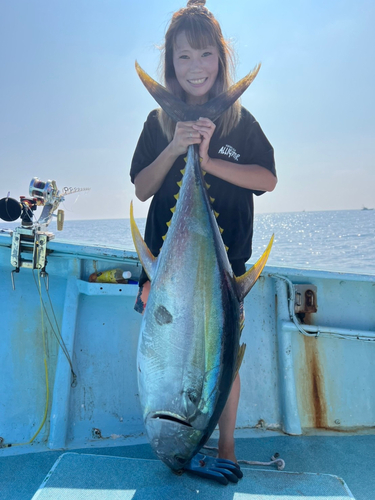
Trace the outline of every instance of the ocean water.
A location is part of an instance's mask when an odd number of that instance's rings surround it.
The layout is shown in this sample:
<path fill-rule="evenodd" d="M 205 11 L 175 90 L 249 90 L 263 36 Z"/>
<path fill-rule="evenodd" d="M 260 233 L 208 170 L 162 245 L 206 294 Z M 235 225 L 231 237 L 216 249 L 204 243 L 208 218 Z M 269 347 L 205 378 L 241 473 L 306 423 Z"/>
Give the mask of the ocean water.
<path fill-rule="evenodd" d="M 352 272 L 375 275 L 375 210 L 343 210 L 338 211 L 304 212 L 264 214 L 256 214 L 254 223 L 253 252 L 250 262 L 254 262 L 262 253 L 267 245 L 271 236 L 275 233 L 275 240 L 267 265 L 345 272 Z M 73 221 L 65 220 L 63 232 L 57 231 L 55 222 L 51 223 L 48 230 L 54 232 L 56 240 L 94 244 L 100 246 L 109 246 L 129 250 L 134 250 L 130 229 L 129 219 L 112 219 L 108 220 L 91 220 Z M 137 219 L 138 227 L 143 235 L 145 219 Z M 0 222 L 0 229 L 14 227 L 17 223 L 4 223 Z"/>

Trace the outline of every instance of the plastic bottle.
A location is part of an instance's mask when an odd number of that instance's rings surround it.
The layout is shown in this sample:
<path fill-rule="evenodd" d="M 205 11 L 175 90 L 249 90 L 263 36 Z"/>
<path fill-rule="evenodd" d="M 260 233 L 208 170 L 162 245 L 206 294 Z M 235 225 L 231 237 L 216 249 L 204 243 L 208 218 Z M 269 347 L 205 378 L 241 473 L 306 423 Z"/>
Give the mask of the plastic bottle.
<path fill-rule="evenodd" d="M 106 283 L 120 283 L 124 284 L 128 283 L 128 280 L 131 276 L 131 272 L 127 271 L 123 271 L 122 269 L 112 269 L 107 271 L 101 272 L 92 273 L 89 277 L 89 282 Z"/>

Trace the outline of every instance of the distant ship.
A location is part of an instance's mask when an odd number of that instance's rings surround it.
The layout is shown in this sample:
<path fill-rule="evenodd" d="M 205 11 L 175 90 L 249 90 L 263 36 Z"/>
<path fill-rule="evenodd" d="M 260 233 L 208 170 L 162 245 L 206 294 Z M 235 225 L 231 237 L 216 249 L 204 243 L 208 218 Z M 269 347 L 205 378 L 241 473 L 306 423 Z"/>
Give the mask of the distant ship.
<path fill-rule="evenodd" d="M 369 208 L 364 206 L 362 209 L 364 211 L 375 210 L 373 208 Z"/>

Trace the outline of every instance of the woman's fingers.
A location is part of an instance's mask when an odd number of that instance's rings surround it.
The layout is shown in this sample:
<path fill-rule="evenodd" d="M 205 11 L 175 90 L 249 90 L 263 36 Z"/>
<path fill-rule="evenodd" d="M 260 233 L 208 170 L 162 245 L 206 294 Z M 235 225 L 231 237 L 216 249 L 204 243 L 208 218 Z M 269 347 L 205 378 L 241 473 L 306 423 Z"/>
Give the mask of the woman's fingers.
<path fill-rule="evenodd" d="M 188 139 L 189 142 L 190 140 L 191 139 L 200 139 L 200 132 L 196 130 L 192 129 L 193 130 L 186 131 L 184 135 L 184 137 Z"/>
<path fill-rule="evenodd" d="M 200 135 L 199 131 L 195 130 L 193 126 L 195 122 L 178 122 L 176 126 L 176 133 L 185 143 L 187 145 L 198 143 L 202 142 L 201 141 Z"/>
<path fill-rule="evenodd" d="M 202 168 L 205 163 L 209 161 L 208 151 L 211 138 L 216 128 L 215 124 L 207 118 L 201 117 L 197 121 L 181 122 L 177 122 L 174 137 L 171 145 L 175 154 L 179 155 L 187 153 L 188 146 L 195 144 L 199 144 L 199 153 L 201 157 Z"/>
<path fill-rule="evenodd" d="M 214 132 L 216 127 L 214 123 L 210 120 L 206 118 L 200 118 L 194 122 L 191 121 L 187 122 L 178 122 L 176 126 L 176 133 L 181 136 L 188 140 L 193 139 L 199 139 L 201 134 L 202 135 L 211 137 Z"/>
<path fill-rule="evenodd" d="M 173 148 L 177 155 L 185 154 L 189 145 L 200 144 L 202 140 L 200 132 L 194 129 L 193 126 L 195 122 L 177 122 L 174 136 L 173 141 Z"/>
<path fill-rule="evenodd" d="M 206 118 L 199 118 L 192 126 L 194 129 L 206 138 L 208 138 L 212 137 L 216 127 L 214 123 L 210 120 Z"/>

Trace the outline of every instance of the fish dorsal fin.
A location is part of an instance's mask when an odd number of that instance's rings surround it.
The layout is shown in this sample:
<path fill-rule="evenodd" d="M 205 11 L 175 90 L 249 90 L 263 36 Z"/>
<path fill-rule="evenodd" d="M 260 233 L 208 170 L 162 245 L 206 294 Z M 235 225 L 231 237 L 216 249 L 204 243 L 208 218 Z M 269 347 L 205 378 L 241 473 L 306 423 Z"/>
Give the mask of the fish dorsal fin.
<path fill-rule="evenodd" d="M 144 241 L 135 222 L 133 212 L 133 204 L 131 201 L 130 210 L 130 219 L 131 231 L 134 244 L 136 250 L 142 265 L 150 281 L 152 281 L 154 274 L 156 266 L 157 258 L 153 256 L 147 245 Z"/>
<path fill-rule="evenodd" d="M 274 238 L 274 235 L 272 235 L 271 239 L 266 249 L 263 254 L 260 258 L 246 273 L 239 277 L 235 278 L 237 292 L 239 301 L 242 301 L 249 292 L 257 280 L 261 273 L 268 259 L 272 246 Z"/>
<path fill-rule="evenodd" d="M 149 92 L 168 115 L 174 122 L 185 121 L 195 121 L 202 117 L 208 118 L 213 122 L 236 101 L 254 80 L 260 69 L 260 63 L 246 76 L 227 90 L 204 104 L 200 105 L 194 105 L 188 104 L 169 92 L 168 90 L 154 80 L 135 62 L 136 70 L 141 80 Z"/>
<path fill-rule="evenodd" d="M 246 348 L 246 344 L 243 343 L 243 344 L 239 346 L 239 347 L 236 364 L 236 369 L 234 375 L 233 381 L 234 381 L 238 373 L 242 363 L 244 356 Z"/>

